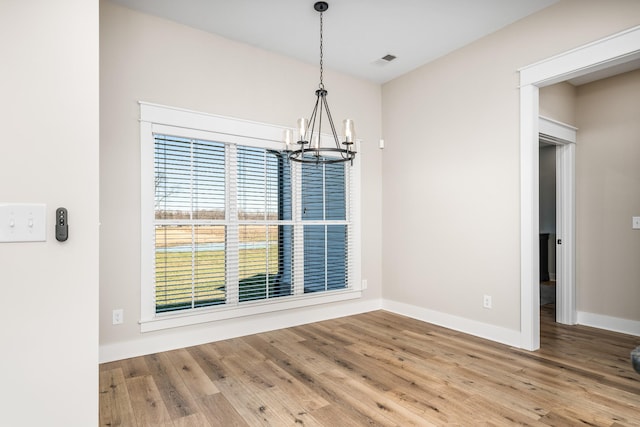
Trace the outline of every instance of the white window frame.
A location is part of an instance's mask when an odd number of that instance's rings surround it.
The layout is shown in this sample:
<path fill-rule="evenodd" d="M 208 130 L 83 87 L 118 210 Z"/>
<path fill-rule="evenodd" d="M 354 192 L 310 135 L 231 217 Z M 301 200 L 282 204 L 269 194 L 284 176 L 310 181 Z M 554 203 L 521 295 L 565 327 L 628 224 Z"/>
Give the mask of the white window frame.
<path fill-rule="evenodd" d="M 183 137 L 282 150 L 284 127 L 198 112 L 140 101 L 141 191 L 141 309 L 140 322 L 141 332 L 147 332 L 298 308 L 320 304 L 326 304 L 360 298 L 362 294 L 361 279 L 360 184 L 360 154 L 350 167 L 350 188 L 344 189 L 350 193 L 348 211 L 351 215 L 350 232 L 350 246 L 351 256 L 348 275 L 349 281 L 345 289 L 306 294 L 294 289 L 294 295 L 248 302 L 233 306 L 215 306 L 174 312 L 156 313 L 154 297 L 155 289 L 154 264 L 155 260 L 154 197 L 154 134 L 176 134 L 176 128 Z M 295 166 L 292 175 L 293 203 L 299 203 L 299 166 Z M 295 258 L 295 271 L 300 272 L 301 258 Z M 356 141 L 357 152 L 360 142 Z"/>

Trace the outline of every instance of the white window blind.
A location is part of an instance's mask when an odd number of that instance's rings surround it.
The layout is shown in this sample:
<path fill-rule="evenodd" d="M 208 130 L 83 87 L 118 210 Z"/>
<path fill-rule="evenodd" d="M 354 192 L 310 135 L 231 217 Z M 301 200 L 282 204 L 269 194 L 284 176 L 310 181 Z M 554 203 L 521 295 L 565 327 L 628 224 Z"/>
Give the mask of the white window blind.
<path fill-rule="evenodd" d="M 292 295 L 292 242 L 293 236 L 291 196 L 290 161 L 284 152 L 238 145 L 237 150 L 237 180 L 238 240 L 239 302 L 257 300 Z"/>
<path fill-rule="evenodd" d="M 302 164 L 302 218 L 304 225 L 304 292 L 318 292 L 345 288 L 349 282 L 348 272 L 349 236 L 349 231 L 347 219 L 347 206 L 346 179 L 348 171 L 344 163 L 322 165 Z"/>
<path fill-rule="evenodd" d="M 226 297 L 225 274 L 226 270 L 225 181 L 225 144 L 205 142 L 172 136 L 155 135 L 155 294 L 156 312 L 171 311 L 225 303 Z"/>

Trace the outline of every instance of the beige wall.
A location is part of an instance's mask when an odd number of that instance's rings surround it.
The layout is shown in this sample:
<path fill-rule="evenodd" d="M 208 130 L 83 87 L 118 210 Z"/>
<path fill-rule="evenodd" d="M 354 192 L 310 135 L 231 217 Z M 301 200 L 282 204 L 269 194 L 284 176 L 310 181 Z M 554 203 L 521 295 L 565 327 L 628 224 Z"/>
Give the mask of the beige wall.
<path fill-rule="evenodd" d="M 141 335 L 138 323 L 140 316 L 140 150 L 137 100 L 274 124 L 293 127 L 297 118 L 312 111 L 319 76 L 317 65 L 303 63 L 165 20 L 143 14 L 103 1 L 100 12 L 101 83 L 101 142 L 100 146 L 101 204 L 100 342 L 102 346 L 129 343 L 135 348 L 152 348 L 144 344 L 174 346 L 188 345 L 190 337 L 208 335 L 208 341 L 217 339 L 220 330 L 231 333 L 242 324 L 266 325 L 280 314 L 274 314 Z M 349 116 L 355 120 L 358 137 L 363 139 L 360 155 L 362 160 L 362 278 L 369 281 L 362 301 L 380 300 L 381 292 L 381 155 L 377 142 L 380 138 L 381 86 L 325 70 L 324 81 L 329 92 L 328 100 L 335 120 Z M 111 321 L 112 309 L 124 308 L 124 324 L 113 326 Z M 293 311 L 299 322 L 304 322 L 313 310 Z M 328 313 L 338 305 L 318 309 Z"/>
<path fill-rule="evenodd" d="M 539 115 L 576 127 L 576 87 L 566 81 L 553 85 L 540 88 L 539 95 Z"/>
<path fill-rule="evenodd" d="M 565 0 L 384 85 L 383 90 L 383 128 L 386 145 L 383 157 L 383 298 L 428 310 L 516 331 L 520 330 L 520 272 L 519 113 L 518 68 L 637 25 L 640 14 L 640 1 L 623 1 Z M 482 304 L 484 294 L 493 296 L 493 310 L 483 309 Z"/>
<path fill-rule="evenodd" d="M 2 307 L 0 311 L 1 377 L 0 422 L 3 426 L 95 426 L 98 421 L 98 179 L 98 1 L 74 0 L 56 2 L 42 1 L 1 1 L 0 7 L 0 119 L 2 130 L 0 161 L 0 203 L 44 203 L 47 207 L 46 242 L 16 243 L 0 243 L 0 286 L 2 290 Z M 55 241 L 54 221 L 56 207 L 66 206 L 69 216 L 69 239 L 63 243 Z"/>
<path fill-rule="evenodd" d="M 631 217 L 640 215 L 640 97 L 640 70 L 577 87 L 577 115 L 578 139 L 576 153 L 576 231 L 577 250 L 576 259 L 577 305 L 578 311 L 632 320 L 640 321 L 640 230 L 631 230 Z"/>

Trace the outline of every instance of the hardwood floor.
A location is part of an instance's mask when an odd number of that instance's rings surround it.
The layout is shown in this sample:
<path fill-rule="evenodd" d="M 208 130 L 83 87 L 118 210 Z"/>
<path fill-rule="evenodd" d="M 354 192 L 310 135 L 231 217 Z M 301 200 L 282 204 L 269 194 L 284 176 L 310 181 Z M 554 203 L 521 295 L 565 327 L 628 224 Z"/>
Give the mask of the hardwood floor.
<path fill-rule="evenodd" d="M 100 365 L 100 426 L 318 426 L 501 425 L 566 426 L 640 426 L 640 376 L 634 372 L 630 362 L 630 351 L 640 343 L 640 338 L 579 326 L 569 327 L 553 323 L 552 308 L 541 307 L 541 350 L 534 352 L 523 351 L 386 312 L 379 311 Z"/>

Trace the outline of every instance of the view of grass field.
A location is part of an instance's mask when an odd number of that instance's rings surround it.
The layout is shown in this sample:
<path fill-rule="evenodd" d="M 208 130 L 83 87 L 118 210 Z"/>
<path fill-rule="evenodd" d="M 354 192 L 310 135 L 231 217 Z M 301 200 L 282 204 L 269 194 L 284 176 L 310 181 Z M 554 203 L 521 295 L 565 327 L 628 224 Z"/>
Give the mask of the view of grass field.
<path fill-rule="evenodd" d="M 225 274 L 226 258 L 225 249 L 209 249 L 192 251 L 191 246 L 193 242 L 206 248 L 212 244 L 223 244 L 225 240 L 225 226 L 197 226 L 194 233 L 191 226 L 156 226 L 156 255 L 155 264 L 156 286 L 156 311 L 161 312 L 184 308 L 191 308 L 192 298 L 195 307 L 225 303 L 226 297 Z M 267 286 L 267 273 L 270 287 L 276 286 L 275 279 L 279 272 L 279 263 L 277 235 L 278 226 L 244 225 L 240 227 L 239 243 L 262 243 L 264 247 L 239 249 L 239 261 L 240 301 L 262 299 L 274 293 Z M 270 238 L 267 245 L 267 227 Z"/>
<path fill-rule="evenodd" d="M 164 248 L 178 246 L 191 245 L 192 239 L 196 244 L 218 243 L 224 243 L 226 232 L 225 226 L 219 225 L 213 225 L 195 226 L 193 231 L 191 225 L 160 225 L 156 226 L 155 241 L 156 248 Z M 241 225 L 239 232 L 239 242 L 265 242 L 267 237 L 267 231 L 270 236 L 277 236 L 278 230 L 278 226 L 274 225 L 268 226 L 250 224 L 252 225 Z"/>

